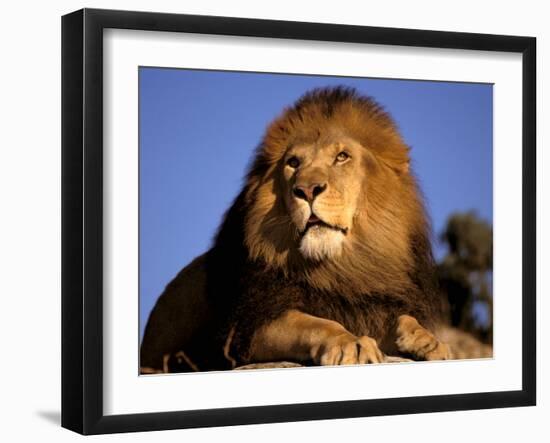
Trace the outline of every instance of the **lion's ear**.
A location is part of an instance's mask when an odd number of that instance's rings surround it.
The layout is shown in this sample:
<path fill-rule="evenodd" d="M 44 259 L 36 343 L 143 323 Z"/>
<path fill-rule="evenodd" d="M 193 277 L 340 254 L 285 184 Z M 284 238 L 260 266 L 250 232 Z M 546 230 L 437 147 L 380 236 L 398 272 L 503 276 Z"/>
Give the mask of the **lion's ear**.
<path fill-rule="evenodd" d="M 394 157 L 392 162 L 393 164 L 393 169 L 400 175 L 404 175 L 409 173 L 410 169 L 410 154 L 411 148 L 403 143 L 400 150 L 396 150 L 398 154 Z"/>
<path fill-rule="evenodd" d="M 388 159 L 383 159 L 383 163 L 398 174 L 399 175 L 403 175 L 408 173 L 410 168 L 410 161 L 409 159 L 403 160 L 399 160 L 399 161 L 395 159 L 390 160 Z"/>
<path fill-rule="evenodd" d="M 405 174 L 409 172 L 410 164 L 410 160 L 406 160 L 406 161 L 399 163 L 394 164 L 393 169 L 399 174 Z"/>

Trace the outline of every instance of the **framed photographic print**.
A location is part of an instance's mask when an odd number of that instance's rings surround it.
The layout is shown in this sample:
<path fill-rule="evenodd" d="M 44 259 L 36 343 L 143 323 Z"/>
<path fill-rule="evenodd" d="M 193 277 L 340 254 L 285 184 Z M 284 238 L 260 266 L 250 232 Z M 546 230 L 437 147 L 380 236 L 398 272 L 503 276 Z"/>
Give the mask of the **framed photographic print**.
<path fill-rule="evenodd" d="M 63 163 L 62 426 L 84 434 L 107 433 L 535 405 L 536 398 L 535 183 L 535 38 L 217 17 L 85 9 L 62 17 L 62 159 Z"/>

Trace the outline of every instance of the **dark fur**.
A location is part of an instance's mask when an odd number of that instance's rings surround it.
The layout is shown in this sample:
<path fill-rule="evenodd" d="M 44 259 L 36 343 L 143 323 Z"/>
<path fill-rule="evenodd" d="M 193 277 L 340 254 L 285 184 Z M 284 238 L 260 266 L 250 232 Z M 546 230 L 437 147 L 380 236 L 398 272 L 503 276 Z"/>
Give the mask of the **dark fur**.
<path fill-rule="evenodd" d="M 182 270 L 163 293 L 150 316 L 141 348 L 141 367 L 163 369 L 163 356 L 182 350 L 202 370 L 229 369 L 235 364 L 248 363 L 248 350 L 252 336 L 259 327 L 276 318 L 288 309 L 295 308 L 309 314 L 339 322 L 355 335 L 367 335 L 377 339 L 383 351 L 391 353 L 396 351 L 387 340 L 397 317 L 402 314 L 412 315 L 425 327 L 431 328 L 438 319 L 440 303 L 434 283 L 433 261 L 429 237 L 429 226 L 419 197 L 417 212 L 419 220 L 409 230 L 409 253 L 414 257 L 404 276 L 396 276 L 395 282 L 386 279 L 383 291 L 364 289 L 366 285 L 345 283 L 348 279 L 336 274 L 332 276 L 336 289 L 320 289 L 303 276 L 316 264 L 290 263 L 285 267 L 274 266 L 261 257 L 251 258 L 245 242 L 244 229 L 246 216 L 254 203 L 254 189 L 277 159 L 267 158 L 265 146 L 269 137 L 269 131 L 249 172 L 246 185 L 227 213 L 210 251 Z M 394 129 L 391 120 L 372 100 L 360 97 L 352 90 L 338 88 L 318 91 L 306 96 L 284 115 L 300 116 L 300 110 L 313 105 L 323 109 L 322 113 L 327 119 L 339 104 L 348 100 L 355 100 L 379 120 L 380 125 Z M 187 364 L 172 357 L 169 361 L 169 371 L 189 371 Z M 407 174 L 408 185 L 419 195 L 413 178 Z M 228 355 L 224 355 L 224 347 L 233 328 Z M 389 152 L 390 161 L 394 153 L 399 163 L 403 161 L 401 153 Z M 201 280 L 190 285 L 190 279 Z M 352 288 L 363 288 L 361 294 Z"/>

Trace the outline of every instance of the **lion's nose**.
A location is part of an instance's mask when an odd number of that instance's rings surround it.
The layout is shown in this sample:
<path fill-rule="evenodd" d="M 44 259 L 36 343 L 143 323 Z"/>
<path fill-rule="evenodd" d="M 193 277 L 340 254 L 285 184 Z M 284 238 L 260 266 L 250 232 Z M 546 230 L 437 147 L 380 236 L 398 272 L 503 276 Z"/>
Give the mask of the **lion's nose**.
<path fill-rule="evenodd" d="M 302 185 L 298 185 L 294 186 L 293 191 L 294 195 L 298 198 L 304 199 L 310 203 L 320 194 L 324 191 L 327 187 L 326 183 L 315 183 L 307 186 Z"/>

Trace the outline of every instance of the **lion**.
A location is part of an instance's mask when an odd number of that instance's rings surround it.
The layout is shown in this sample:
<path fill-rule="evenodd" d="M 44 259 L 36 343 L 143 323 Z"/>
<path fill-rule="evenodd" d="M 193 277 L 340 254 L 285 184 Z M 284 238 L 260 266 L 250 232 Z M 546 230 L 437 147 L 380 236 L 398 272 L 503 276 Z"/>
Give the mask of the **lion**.
<path fill-rule="evenodd" d="M 270 124 L 256 151 L 241 191 L 227 212 L 210 249 L 183 269 L 166 288 L 150 314 L 141 347 L 140 358 L 142 373 L 220 370 L 257 362 L 291 361 L 307 365 L 339 365 L 379 363 L 388 355 L 400 355 L 417 360 L 443 360 L 451 358 L 450 348 L 436 337 L 435 329 L 441 320 L 441 299 L 437 291 L 430 239 L 431 229 L 422 196 L 411 166 L 409 150 L 390 115 L 373 99 L 345 86 L 311 90 L 304 95 Z"/>

